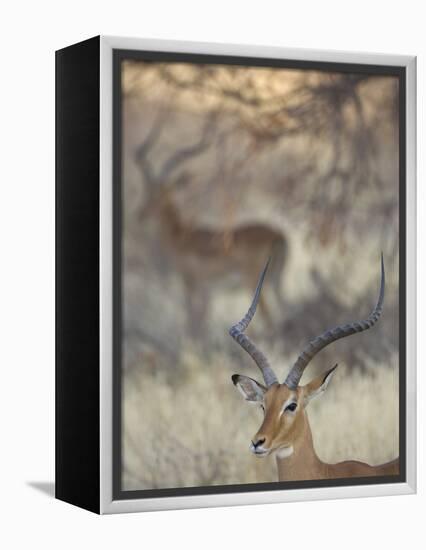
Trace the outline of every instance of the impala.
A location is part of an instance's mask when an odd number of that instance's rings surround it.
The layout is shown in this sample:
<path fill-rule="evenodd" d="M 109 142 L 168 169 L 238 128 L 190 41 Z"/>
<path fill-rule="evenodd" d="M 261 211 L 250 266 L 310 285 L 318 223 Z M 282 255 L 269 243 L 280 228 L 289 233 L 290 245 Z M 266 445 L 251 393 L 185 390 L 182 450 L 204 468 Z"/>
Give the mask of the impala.
<path fill-rule="evenodd" d="M 268 322 L 272 321 L 271 303 L 282 307 L 281 282 L 287 259 L 288 243 L 282 229 L 274 226 L 272 222 L 230 220 L 215 227 L 195 223 L 186 210 L 179 208 L 176 199 L 178 192 L 190 184 L 192 176 L 187 167 L 211 146 L 211 135 L 214 130 L 212 119 L 207 120 L 199 137 L 190 145 L 177 146 L 161 163 L 153 152 L 160 147 L 166 119 L 163 115 L 151 128 L 143 143 L 136 148 L 135 161 L 146 185 L 146 201 L 140 213 L 141 218 L 149 217 L 158 224 L 156 255 L 162 254 L 173 261 L 173 268 L 182 277 L 190 333 L 199 335 L 203 332 L 211 300 L 211 290 L 219 281 L 230 280 L 230 273 L 239 275 L 241 287 L 252 288 L 262 267 L 258 259 L 273 254 L 271 289 L 271 300 L 261 299 L 259 306 Z"/>
<path fill-rule="evenodd" d="M 265 457 L 275 451 L 278 470 L 278 477 L 280 481 L 391 475 L 399 474 L 399 459 L 380 465 L 374 466 L 359 461 L 349 460 L 335 464 L 329 464 L 321 461 L 315 451 L 306 409 L 309 402 L 324 392 L 329 384 L 338 364 L 307 384 L 300 387 L 299 382 L 307 365 L 319 351 L 336 340 L 370 329 L 379 319 L 383 308 L 385 281 L 385 273 L 382 255 L 381 264 L 381 280 L 379 296 L 376 307 L 366 320 L 336 327 L 323 333 L 308 344 L 296 360 L 284 382 L 280 384 L 267 358 L 244 333 L 255 313 L 269 261 L 264 268 L 259 280 L 252 303 L 246 315 L 230 329 L 229 333 L 252 358 L 262 373 L 265 384 L 260 383 L 250 377 L 234 374 L 231 379 L 247 401 L 259 404 L 264 412 L 263 422 L 251 441 L 250 450 L 258 457 Z"/>

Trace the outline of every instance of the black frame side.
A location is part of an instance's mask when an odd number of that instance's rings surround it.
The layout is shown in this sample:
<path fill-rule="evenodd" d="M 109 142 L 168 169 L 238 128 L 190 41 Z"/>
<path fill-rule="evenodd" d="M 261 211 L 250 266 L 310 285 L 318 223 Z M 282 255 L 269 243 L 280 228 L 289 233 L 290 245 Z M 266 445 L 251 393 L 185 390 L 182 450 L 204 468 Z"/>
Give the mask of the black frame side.
<path fill-rule="evenodd" d="M 95 37 L 56 52 L 56 370 L 55 429 L 56 435 L 55 464 L 56 498 L 97 513 L 100 513 L 99 358 L 99 160 L 100 94 L 100 37 Z"/>

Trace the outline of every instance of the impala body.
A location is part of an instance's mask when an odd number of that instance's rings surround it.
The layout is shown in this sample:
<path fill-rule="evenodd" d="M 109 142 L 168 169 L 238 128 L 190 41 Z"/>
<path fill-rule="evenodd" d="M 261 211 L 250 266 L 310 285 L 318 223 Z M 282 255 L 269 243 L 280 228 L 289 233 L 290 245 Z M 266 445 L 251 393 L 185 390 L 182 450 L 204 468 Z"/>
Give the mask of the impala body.
<path fill-rule="evenodd" d="M 267 264 L 261 275 L 252 304 L 244 318 L 230 329 L 230 335 L 246 350 L 256 363 L 263 374 L 264 384 L 244 375 L 233 375 L 232 380 L 247 401 L 260 405 L 264 412 L 263 422 L 251 441 L 250 449 L 258 457 L 265 457 L 275 452 L 278 469 L 279 481 L 394 475 L 399 474 L 399 459 L 376 466 L 353 460 L 332 464 L 322 462 L 316 454 L 306 409 L 310 401 L 325 391 L 337 368 L 337 364 L 327 371 L 304 386 L 299 385 L 304 370 L 313 357 L 323 348 L 336 340 L 371 328 L 379 319 L 383 309 L 385 278 L 383 257 L 381 263 L 381 281 L 379 297 L 376 307 L 366 320 L 340 326 L 325 332 L 310 342 L 299 356 L 282 385 L 278 380 L 266 357 L 244 333 L 255 313 L 261 290 L 268 266 Z"/>

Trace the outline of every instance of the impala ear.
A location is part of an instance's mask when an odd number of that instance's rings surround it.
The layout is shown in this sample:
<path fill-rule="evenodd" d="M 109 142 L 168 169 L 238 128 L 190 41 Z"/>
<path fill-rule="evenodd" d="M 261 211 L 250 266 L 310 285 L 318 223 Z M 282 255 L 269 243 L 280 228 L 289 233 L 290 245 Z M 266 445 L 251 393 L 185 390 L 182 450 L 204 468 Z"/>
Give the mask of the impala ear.
<path fill-rule="evenodd" d="M 305 405 L 314 398 L 322 394 L 327 388 L 338 365 L 336 364 L 335 366 L 319 376 L 304 386 L 304 393 Z"/>
<path fill-rule="evenodd" d="M 246 400 L 250 402 L 262 402 L 265 393 L 267 388 L 262 385 L 255 380 L 249 377 L 235 374 L 231 377 L 234 384 Z"/>

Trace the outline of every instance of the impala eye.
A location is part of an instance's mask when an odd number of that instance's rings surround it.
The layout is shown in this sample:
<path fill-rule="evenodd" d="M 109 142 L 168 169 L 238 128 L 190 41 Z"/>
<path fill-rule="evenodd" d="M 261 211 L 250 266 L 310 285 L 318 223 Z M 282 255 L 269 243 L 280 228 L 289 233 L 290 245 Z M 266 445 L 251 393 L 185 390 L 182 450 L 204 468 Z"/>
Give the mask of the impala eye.
<path fill-rule="evenodd" d="M 286 408 L 285 411 L 291 411 L 291 412 L 295 411 L 297 407 L 297 403 L 293 402 L 294 403 L 290 403 Z"/>
<path fill-rule="evenodd" d="M 260 406 L 263 411 L 265 411 L 265 409 L 264 405 L 261 404 Z"/>

